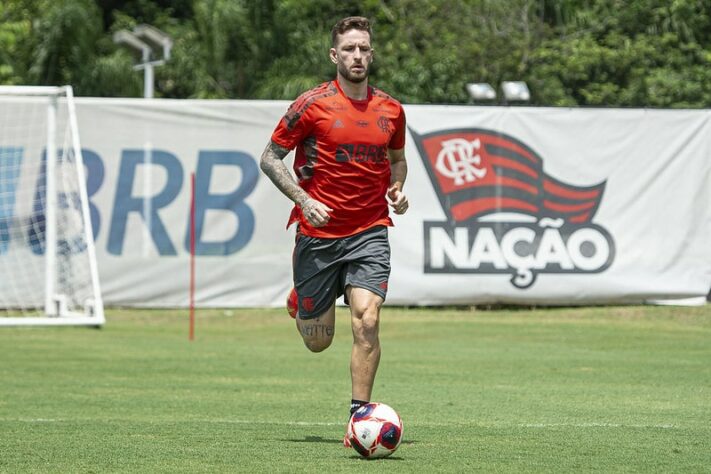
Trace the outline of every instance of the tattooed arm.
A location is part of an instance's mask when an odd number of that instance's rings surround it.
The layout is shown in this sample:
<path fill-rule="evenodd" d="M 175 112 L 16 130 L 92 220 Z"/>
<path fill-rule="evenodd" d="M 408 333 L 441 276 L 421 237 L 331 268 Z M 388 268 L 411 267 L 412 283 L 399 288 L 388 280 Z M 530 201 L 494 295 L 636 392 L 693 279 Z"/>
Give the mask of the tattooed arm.
<path fill-rule="evenodd" d="M 260 168 L 283 194 L 290 199 L 300 207 L 304 215 L 312 226 L 317 227 L 325 225 L 330 218 L 329 213 L 333 210 L 322 203 L 312 198 L 301 188 L 287 168 L 283 161 L 284 157 L 289 153 L 289 150 L 271 141 L 269 142 L 263 153 L 260 160 Z"/>
<path fill-rule="evenodd" d="M 260 160 L 260 168 L 270 179 L 279 190 L 287 197 L 300 206 L 309 198 L 308 194 L 299 186 L 287 168 L 283 161 L 284 157 L 289 153 L 289 150 L 271 141 L 269 142 L 263 153 Z"/>

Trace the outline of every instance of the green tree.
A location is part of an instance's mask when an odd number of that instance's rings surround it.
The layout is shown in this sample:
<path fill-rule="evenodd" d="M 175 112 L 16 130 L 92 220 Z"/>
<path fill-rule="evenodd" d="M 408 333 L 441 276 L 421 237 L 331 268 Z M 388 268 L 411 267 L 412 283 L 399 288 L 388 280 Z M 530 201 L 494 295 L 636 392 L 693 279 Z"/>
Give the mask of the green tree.
<path fill-rule="evenodd" d="M 99 10 L 91 0 L 66 0 L 58 2 L 45 2 L 46 11 L 40 20 L 37 30 L 38 41 L 35 46 L 29 77 L 34 84 L 69 84 L 80 82 L 94 57 L 96 44 L 102 31 Z"/>
<path fill-rule="evenodd" d="M 533 105 L 711 107 L 711 2 L 705 0 L 359 0 L 261 0 L 4 0 L 0 5 L 0 82 L 6 84 L 73 84 L 78 95 L 115 96 L 141 96 L 142 73 L 133 69 L 136 57 L 112 41 L 113 32 L 147 22 L 167 32 L 174 40 L 173 56 L 167 64 L 156 69 L 156 96 L 179 98 L 243 98 L 292 99 L 305 90 L 334 77 L 334 69 L 328 58 L 331 27 L 340 17 L 364 14 L 374 20 L 376 58 L 371 82 L 406 103 L 467 103 L 466 82 L 488 82 L 497 86 L 503 80 L 526 80 L 531 88 Z"/>
<path fill-rule="evenodd" d="M 657 0 L 637 0 L 625 2 L 614 0 L 600 0 L 596 2 L 578 2 L 574 11 L 568 11 L 551 23 L 555 34 L 541 45 L 534 55 L 528 74 L 529 81 L 536 92 L 535 101 L 540 104 L 561 105 L 696 107 L 708 107 L 711 103 L 711 55 L 709 9 L 708 2 L 693 0 L 679 0 L 672 2 Z"/>
<path fill-rule="evenodd" d="M 27 0 L 7 0 L 0 4 L 0 84 L 12 85 L 17 84 L 26 84 L 28 73 L 31 63 L 31 55 L 34 45 L 34 24 L 33 19 L 39 11 L 35 2 Z"/>

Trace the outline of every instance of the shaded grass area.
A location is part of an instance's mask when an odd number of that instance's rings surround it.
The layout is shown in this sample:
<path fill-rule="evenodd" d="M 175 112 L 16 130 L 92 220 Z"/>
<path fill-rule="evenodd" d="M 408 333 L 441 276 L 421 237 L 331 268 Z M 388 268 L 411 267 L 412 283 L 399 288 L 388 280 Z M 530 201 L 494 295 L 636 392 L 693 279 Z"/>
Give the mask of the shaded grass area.
<path fill-rule="evenodd" d="M 187 313 L 180 310 L 110 310 L 105 328 L 0 328 L 0 472 L 356 472 L 571 471 L 640 472 L 698 472 L 711 470 L 711 306 L 697 308 L 659 307 L 616 307 L 479 311 L 384 308 L 381 326 L 383 355 L 373 398 L 396 407 L 405 423 L 405 442 L 392 458 L 366 462 L 341 446 L 350 398 L 349 359 L 351 338 L 347 312 L 339 308 L 335 344 L 324 353 L 310 354 L 303 346 L 290 318 L 281 310 L 199 310 L 195 342 L 187 341 Z"/>

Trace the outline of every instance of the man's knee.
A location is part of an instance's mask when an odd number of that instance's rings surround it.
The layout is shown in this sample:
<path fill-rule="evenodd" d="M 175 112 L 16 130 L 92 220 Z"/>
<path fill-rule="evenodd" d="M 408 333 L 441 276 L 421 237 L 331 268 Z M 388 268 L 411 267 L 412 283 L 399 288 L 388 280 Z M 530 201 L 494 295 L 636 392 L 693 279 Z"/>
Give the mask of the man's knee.
<path fill-rule="evenodd" d="M 306 336 L 303 340 L 306 347 L 312 352 L 316 353 L 321 352 L 328 348 L 331 344 L 333 338 L 322 339 L 324 338 L 306 338 Z"/>
<path fill-rule="evenodd" d="M 369 292 L 365 294 L 361 291 L 357 294 L 355 289 L 351 294 L 352 296 L 349 302 L 351 310 L 352 316 L 358 319 L 362 319 L 367 323 L 372 323 L 374 319 L 377 323 L 377 321 L 381 307 L 383 303 L 383 299 L 379 296 Z"/>
<path fill-rule="evenodd" d="M 380 306 L 374 303 L 373 305 L 362 307 L 358 310 L 354 311 L 352 324 L 353 328 L 354 342 L 367 350 L 377 345 L 378 341 L 379 325 L 379 314 Z"/>
<path fill-rule="evenodd" d="M 358 325 L 360 329 L 364 335 L 368 335 L 377 334 L 379 323 L 379 308 L 370 308 L 362 313 L 357 317 L 358 321 Z"/>

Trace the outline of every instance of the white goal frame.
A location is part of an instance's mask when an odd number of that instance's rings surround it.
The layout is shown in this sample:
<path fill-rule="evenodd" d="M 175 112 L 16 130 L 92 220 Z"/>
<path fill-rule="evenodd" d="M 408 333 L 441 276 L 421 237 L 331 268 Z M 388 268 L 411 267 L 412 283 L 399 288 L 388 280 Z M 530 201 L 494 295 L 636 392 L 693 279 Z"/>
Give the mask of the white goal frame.
<path fill-rule="evenodd" d="M 39 313 L 44 312 L 44 316 L 18 316 L 0 317 L 0 326 L 40 326 L 85 325 L 98 327 L 105 323 L 105 318 L 98 271 L 85 179 L 85 170 L 82 157 L 73 91 L 71 86 L 52 87 L 38 86 L 0 86 L 0 96 L 27 96 L 47 98 L 46 162 L 45 250 L 44 255 L 44 308 L 39 308 Z M 55 169 L 57 165 L 57 117 L 60 98 L 66 100 L 67 116 L 67 125 L 70 133 L 69 142 L 73 155 L 78 187 L 81 214 L 83 221 L 83 237 L 85 241 L 93 297 L 84 301 L 83 311 L 73 311 L 68 308 L 66 295 L 58 294 L 56 281 L 57 269 L 57 186 Z"/>

